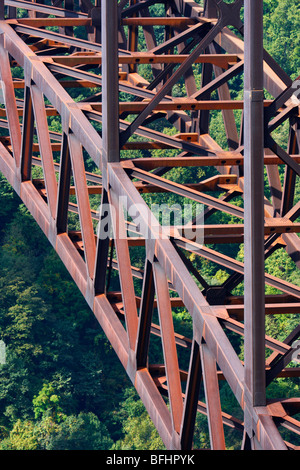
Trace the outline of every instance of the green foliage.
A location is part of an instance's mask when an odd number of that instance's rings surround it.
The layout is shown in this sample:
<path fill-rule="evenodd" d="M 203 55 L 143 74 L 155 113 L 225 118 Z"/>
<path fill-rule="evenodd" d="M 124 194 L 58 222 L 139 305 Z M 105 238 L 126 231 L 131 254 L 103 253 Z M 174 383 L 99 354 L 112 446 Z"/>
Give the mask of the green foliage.
<path fill-rule="evenodd" d="M 2 174 L 0 172 L 0 202 L 1 200 L 0 209 L 0 241 L 3 235 L 3 230 L 7 221 L 10 217 L 10 214 L 16 211 L 20 202 L 18 197 Z"/>
<path fill-rule="evenodd" d="M 113 448 L 115 450 L 163 450 L 165 447 L 154 426 L 144 406 L 137 396 L 136 392 L 132 389 L 128 389 L 125 394 L 125 400 L 119 413 L 119 417 L 124 435 L 123 439 L 117 441 Z"/>
<path fill-rule="evenodd" d="M 0 450 L 96 450 L 113 449 L 138 450 L 165 449 L 163 444 L 144 406 L 138 397 L 109 343 L 65 268 L 23 204 L 2 175 L 0 176 L 0 338 L 6 343 L 7 360 L 0 368 Z M 300 29 L 299 0 L 264 0 L 265 47 L 286 72 L 294 78 L 300 74 Z M 283 249 L 275 252 L 266 262 L 266 268 L 269 273 L 300 286 L 300 279 L 297 267 Z M 193 254 L 185 253 L 209 285 L 221 285 L 229 275 L 227 270 Z M 184 169 L 173 167 L 165 174 L 165 178 L 180 183 L 197 183 L 218 173 L 213 167 L 189 168 Z M 266 332 L 282 340 L 298 323 L 298 318 L 289 314 L 266 317 Z M 210 118 L 210 134 L 225 151 L 228 147 L 221 111 L 213 111 Z M 185 308 L 173 311 L 175 331 L 188 337 L 192 336 L 192 320 Z M 206 416 L 197 413 L 195 449 L 209 448 L 209 434 Z M 298 385 L 279 378 L 268 389 L 268 397 L 287 396 L 297 392 Z M 181 204 L 189 201 L 179 196 L 160 193 L 142 195 L 147 204 Z M 171 150 L 136 151 L 121 151 L 122 158 L 161 157 L 178 155 L 181 151 Z M 240 408 L 226 385 L 220 384 L 220 392 L 223 409 L 236 417 Z M 220 246 L 211 247 L 243 262 L 243 245 Z M 169 135 L 174 135 L 179 131 L 164 119 L 159 119 L 148 126 Z M 277 143 L 285 149 L 287 144 L 288 126 L 287 121 L 272 133 Z M 162 357 L 161 338 L 151 337 L 151 361 L 158 364 Z M 237 223 L 241 220 L 226 214 L 214 213 L 209 219 L 209 223 Z M 98 93 L 101 89 L 73 89 L 69 93 L 76 102 L 86 98 L 89 93 Z M 242 77 L 231 79 L 232 98 L 242 99 Z M 131 251 L 133 264 L 143 270 L 144 249 L 139 247 Z M 47 118 L 52 132 L 61 132 L 61 121 L 58 116 Z M 228 333 L 237 353 L 243 358 L 242 338 L 233 338 L 234 333 Z M 150 65 L 139 65 L 138 71 L 150 82 L 153 77 Z M 233 431 L 229 430 L 225 436 L 230 448 L 236 448 L 237 439 Z M 183 96 L 185 92 L 184 79 L 173 88 L 173 96 Z M 149 8 L 151 15 L 162 15 L 165 7 L 162 3 Z M 95 171 L 95 166 L 90 156 L 84 153 L 86 171 Z M 201 86 L 201 67 L 198 63 L 194 68 L 196 85 Z M 70 214 L 69 228 L 78 229 L 78 215 Z M 155 28 L 157 43 L 164 41 L 163 28 L 159 26 Z M 189 351 L 181 357 L 180 368 L 188 369 Z M 23 72 L 20 67 L 13 67 L 12 76 L 22 78 Z M 146 49 L 146 43 L 139 27 L 140 50 Z M 33 168 L 33 177 L 43 177 L 42 168 Z M 236 295 L 243 295 L 243 282 L 232 291 Z M 238 131 L 240 127 L 241 111 L 234 111 Z M 99 201 L 94 195 L 91 199 L 92 208 L 97 209 Z M 237 197 L 231 202 L 239 206 L 243 205 L 242 197 Z M 119 285 L 115 272 L 112 276 L 112 287 Z M 82 38 L 87 36 L 83 27 L 77 29 Z M 135 280 L 136 291 L 141 292 L 141 282 Z M 278 292 L 267 285 L 266 294 Z M 120 100 L 129 100 L 129 96 L 122 92 Z M 299 201 L 299 184 L 297 184 L 295 200 Z M 23 90 L 17 90 L 17 97 L 23 99 Z M 142 137 L 132 136 L 131 141 L 145 139 Z M 19 16 L 25 16 L 25 10 L 19 10 Z M 94 124 L 100 133 L 102 126 Z M 158 323 L 156 310 L 153 320 Z M 128 116 L 127 120 L 132 121 L 135 116 Z M 270 199 L 270 192 L 266 190 L 266 196 Z M 219 198 L 223 194 L 211 193 Z M 280 178 L 285 175 L 280 168 Z M 53 156 L 58 161 L 59 153 Z"/>
<path fill-rule="evenodd" d="M 33 397 L 33 409 L 35 418 L 37 419 L 44 416 L 45 414 L 50 412 L 52 418 L 55 422 L 59 422 L 61 419 L 62 409 L 59 404 L 60 400 L 59 396 L 55 392 L 54 388 L 52 384 L 47 384 L 45 383 L 42 388 L 38 395 Z"/>
<path fill-rule="evenodd" d="M 64 416 L 59 424 L 52 417 L 45 415 L 41 421 L 36 422 L 18 420 L 15 424 L 8 437 L 7 437 L 0 442 L 0 450 L 106 450 L 110 448 L 113 441 L 109 438 L 107 429 L 104 424 L 100 422 L 96 415 L 92 413 L 79 413 L 79 415 Z"/>
<path fill-rule="evenodd" d="M 268 51 L 281 66 L 287 74 L 295 78 L 299 75 L 300 71 L 300 10 L 299 0 L 264 0 L 265 46 Z"/>
<path fill-rule="evenodd" d="M 106 450 L 110 448 L 113 443 L 113 441 L 109 438 L 107 429 L 105 425 L 101 423 L 97 416 L 92 413 L 81 413 L 77 416 L 72 415 L 67 417 L 57 428 L 57 430 L 51 437 L 45 448 L 48 450 Z"/>
<path fill-rule="evenodd" d="M 30 421 L 25 421 L 17 420 L 12 429 L 8 437 L 4 439 L 0 442 L 0 450 L 38 450 L 39 448 L 34 423 Z"/>

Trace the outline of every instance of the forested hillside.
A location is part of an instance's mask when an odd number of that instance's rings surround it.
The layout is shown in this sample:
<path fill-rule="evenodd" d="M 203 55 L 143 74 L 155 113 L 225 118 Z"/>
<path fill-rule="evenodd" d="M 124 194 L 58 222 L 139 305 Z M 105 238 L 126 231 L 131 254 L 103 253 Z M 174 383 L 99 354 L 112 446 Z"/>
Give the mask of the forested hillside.
<path fill-rule="evenodd" d="M 62 263 L 25 207 L 0 173 L 0 339 L 6 344 L 6 360 L 0 367 L 0 450 L 121 449 L 164 449 L 163 444 L 120 363 L 100 327 Z M 265 0 L 265 48 L 294 80 L 300 73 L 300 0 Z M 300 285 L 300 278 L 292 262 L 283 251 L 278 250 L 268 262 L 267 267 L 271 273 Z M 201 261 L 192 260 L 207 280 L 212 279 L 216 282 L 226 278 L 226 272 L 216 268 L 205 260 Z M 215 112 L 211 122 L 211 134 L 221 146 L 226 147 L 220 124 L 220 113 Z M 288 316 L 279 316 L 267 319 L 267 331 L 272 331 L 275 321 L 277 330 L 284 332 L 291 327 Z M 188 177 L 200 178 L 199 169 L 184 170 L 173 169 L 173 178 L 183 182 L 187 176 L 184 171 L 196 172 Z M 201 427 L 195 447 L 209 447 L 208 429 Z M 278 128 L 277 139 L 284 144 L 287 138 L 285 125 Z M 189 318 L 184 311 L 174 321 L 186 322 L 189 329 Z M 276 384 L 277 390 L 270 389 L 268 394 L 280 395 L 281 383 L 279 379 Z M 228 409 L 234 410 L 236 404 L 228 395 Z M 241 260 L 243 254 L 241 250 L 230 254 Z M 51 124 L 53 130 L 58 130 L 59 125 L 53 117 Z M 161 196 L 151 195 L 151 202 L 159 201 Z M 232 449 L 236 445 L 233 432 L 231 437 Z M 200 426 L 203 417 L 199 416 L 196 426 Z M 143 71 L 146 78 L 149 72 L 146 66 Z M 182 92 L 179 85 L 177 92 L 179 97 Z M 171 126 L 164 131 L 173 133 Z M 299 187 L 295 197 L 300 198 Z M 223 392 L 226 401 L 226 388 Z"/>

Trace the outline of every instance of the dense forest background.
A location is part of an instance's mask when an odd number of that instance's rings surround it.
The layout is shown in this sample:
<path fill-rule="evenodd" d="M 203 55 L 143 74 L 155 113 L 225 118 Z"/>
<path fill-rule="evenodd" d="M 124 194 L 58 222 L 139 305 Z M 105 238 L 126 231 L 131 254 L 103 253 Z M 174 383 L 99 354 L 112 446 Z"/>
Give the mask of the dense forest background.
<path fill-rule="evenodd" d="M 163 445 L 132 385 L 100 327 L 60 260 L 26 209 L 0 173 L 0 339 L 6 344 L 6 360 L 0 367 L 0 450 L 68 449 L 164 449 Z M 265 36 L 265 47 L 291 77 L 296 78 L 300 72 L 300 0 L 265 0 L 264 4 Z M 269 268 L 273 274 L 300 284 L 300 278 L 293 264 L 280 250 L 269 262 Z M 199 429 L 196 447 L 204 448 L 209 447 L 208 432 L 203 417 L 199 416 L 196 425 Z M 267 329 L 271 332 L 276 323 L 276 330 L 285 332 L 287 328 L 291 328 L 291 321 L 286 315 L 267 320 Z M 221 281 L 226 275 L 225 271 L 215 269 L 208 262 L 198 266 L 207 278 Z M 220 113 L 214 113 L 211 122 L 211 134 L 224 148 L 226 144 L 220 128 Z M 283 394 L 288 395 L 288 383 L 277 380 L 276 385 L 277 389 L 268 391 L 280 396 L 280 387 L 287 387 Z M 286 129 L 283 125 L 278 131 L 277 139 L 284 144 L 286 137 Z M 184 182 L 186 176 L 183 170 L 174 169 L 174 176 Z M 228 406 L 232 411 L 237 405 L 228 394 Z M 235 435 L 229 435 L 231 448 L 235 448 Z M 154 8 L 152 14 L 159 13 L 160 5 Z M 57 124 L 54 120 L 51 125 L 54 130 Z M 239 252 L 235 255 L 240 258 L 243 253 Z M 172 132 L 172 128 L 167 128 L 165 132 Z M 183 91 L 178 87 L 178 96 Z M 182 311 L 180 320 L 185 320 Z M 224 389 L 223 400 L 227 397 Z"/>

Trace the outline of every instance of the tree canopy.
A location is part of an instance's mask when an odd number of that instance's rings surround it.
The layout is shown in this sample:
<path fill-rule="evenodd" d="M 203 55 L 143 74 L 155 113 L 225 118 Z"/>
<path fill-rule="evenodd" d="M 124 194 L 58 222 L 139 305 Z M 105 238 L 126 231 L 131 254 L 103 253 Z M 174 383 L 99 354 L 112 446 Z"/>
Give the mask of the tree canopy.
<path fill-rule="evenodd" d="M 26 209 L 3 176 L 0 174 L 0 338 L 6 346 L 6 362 L 0 365 L 0 450 L 43 450 L 163 449 L 163 444 L 146 411 L 109 343 L 62 263 Z M 296 78 L 300 73 L 300 0 L 264 0 L 265 47 L 291 78 Z M 279 250 L 267 261 L 267 269 L 277 276 L 300 284 L 300 280 L 293 263 L 283 250 Z M 212 279 L 214 284 L 224 282 L 227 272 L 204 259 L 197 259 L 191 254 L 190 259 L 205 279 Z M 170 173 L 174 181 L 198 181 L 204 177 L 212 176 L 214 169 L 198 170 L 173 168 Z M 294 326 L 288 315 L 267 318 L 267 333 L 276 327 L 277 331 L 285 333 Z M 226 146 L 220 113 L 215 112 L 211 120 L 211 132 L 216 141 Z M 182 309 L 174 313 L 174 322 L 181 325 L 188 331 L 192 326 L 186 311 Z M 236 401 L 225 386 L 221 391 L 221 396 L 229 410 L 236 410 Z M 201 449 L 209 446 L 208 431 L 201 427 L 197 444 Z M 239 249 L 230 246 L 230 256 L 243 260 L 243 245 Z M 147 203 L 162 201 L 162 194 L 144 196 Z M 61 122 L 54 117 L 50 120 L 53 131 L 61 130 Z M 277 139 L 286 140 L 286 128 L 279 128 Z M 164 5 L 152 7 L 152 12 L 159 14 Z M 174 133 L 172 126 L 158 129 L 167 133 Z M 150 69 L 145 66 L 140 69 L 146 79 Z M 204 417 L 198 416 L 196 426 L 200 429 Z M 182 85 L 177 87 L 175 91 L 179 97 L 184 90 Z M 243 292 L 242 282 L 236 289 L 237 295 Z M 235 445 L 235 437 L 233 432 L 230 437 L 233 449 Z M 20 78 L 20 70 L 15 69 L 14 75 Z M 285 387 L 278 379 L 276 387 Z M 157 346 L 157 360 L 162 352 Z M 275 393 L 273 384 L 269 395 Z M 196 79 L 201 82 L 200 71 Z M 153 156 L 160 156 L 161 149 Z M 298 186 L 295 195 L 299 198 Z M 158 28 L 158 40 L 161 33 Z M 176 203 L 176 199 L 168 201 Z"/>

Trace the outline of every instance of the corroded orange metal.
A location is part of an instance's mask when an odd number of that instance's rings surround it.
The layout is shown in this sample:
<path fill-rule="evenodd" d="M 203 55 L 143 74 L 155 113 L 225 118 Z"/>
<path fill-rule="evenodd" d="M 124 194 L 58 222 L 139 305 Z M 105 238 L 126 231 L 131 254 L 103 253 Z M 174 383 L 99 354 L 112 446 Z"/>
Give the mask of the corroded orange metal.
<path fill-rule="evenodd" d="M 23 201 L 64 263 L 103 329 L 146 407 L 167 449 L 189 450 L 193 447 L 197 411 L 207 416 L 212 449 L 226 449 L 226 426 L 240 432 L 240 447 L 244 449 L 296 449 L 300 425 L 293 416 L 300 411 L 300 398 L 279 397 L 257 408 L 246 385 L 243 359 L 235 349 L 231 338 L 244 338 L 244 297 L 236 294 L 234 289 L 244 281 L 245 263 L 225 255 L 224 245 L 244 243 L 244 208 L 234 200 L 244 197 L 244 100 L 231 97 L 231 80 L 242 76 L 244 69 L 244 26 L 240 18 L 241 2 L 166 0 L 163 17 L 150 16 L 155 0 L 102 0 L 101 4 L 83 0 L 78 12 L 70 1 L 49 4 L 16 0 L 5 0 L 5 15 L 0 22 L 0 74 L 4 110 L 0 117 L 0 170 Z M 271 197 L 264 200 L 264 255 L 266 259 L 279 249 L 285 249 L 295 263 L 295 269 L 299 268 L 299 203 L 294 205 L 295 181 L 300 169 L 299 100 L 294 94 L 295 84 L 265 51 L 263 72 L 265 89 L 275 98 L 264 100 L 264 162 Z M 191 226 L 203 231 L 203 244 L 190 236 L 191 227 L 174 226 L 168 236 L 161 230 L 143 196 L 151 193 L 174 195 L 204 206 L 202 217 Z M 265 351 L 272 350 L 265 362 L 266 387 L 278 377 L 298 380 L 300 371 L 295 361 L 300 330 L 299 325 L 283 340 L 265 335 Z M 279 292 L 265 297 L 265 315 L 300 314 L 300 290 L 298 286 L 266 273 L 265 282 Z M 191 260 L 192 256 L 210 262 L 227 271 L 228 277 L 221 285 L 210 282 Z M 185 183 L 171 180 L 173 167 L 196 169 L 215 167 L 214 174 Z M 222 112 L 226 142 L 224 148 L 210 136 L 210 113 Z M 240 406 L 240 417 L 229 416 L 222 408 L 220 389 L 226 385 Z M 284 150 L 273 139 L 272 132 L 287 119 L 290 123 L 288 149 Z M 177 308 L 185 308 L 191 318 L 189 335 L 174 320 Z M 161 338 L 161 364 L 153 363 L 151 337 Z M 172 135 L 158 131 L 155 125 L 158 119 L 177 130 Z M 229 223 L 216 224 L 208 218 L 217 212 L 228 215 Z M 102 239 L 99 234 L 110 219 L 112 228 L 111 237 Z M 17 66 L 23 70 L 23 79 L 12 79 L 11 68 Z M 74 36 L 74 26 L 85 27 L 86 39 Z M 51 115 L 59 120 L 61 133 L 51 129 Z M 173 87 L 184 84 L 182 97 L 173 97 Z M 189 366 L 183 370 L 181 355 L 189 352 Z M 112 271 L 117 272 L 119 291 L 112 287 Z M 124 210 L 132 214 L 133 208 L 139 209 L 133 221 L 125 218 Z M 241 110 L 241 127 L 237 126 L 234 110 Z M 77 227 L 70 227 L 69 213 L 77 217 Z M 140 75 L 143 64 L 149 67 L 146 80 Z M 195 79 L 195 66 L 201 71 L 201 85 Z M 161 42 L 157 43 L 154 27 L 160 27 Z M 279 179 L 279 164 L 285 172 L 284 184 Z M 35 167 L 41 168 L 39 178 L 31 176 Z M 99 211 L 92 205 L 92 197 L 98 197 Z M 167 152 L 157 159 L 152 152 L 158 150 Z M 144 51 L 138 50 L 141 36 L 144 40 Z M 136 158 L 127 152 L 144 151 Z M 19 18 L 21 9 L 27 12 L 25 18 Z M 288 437 L 282 435 L 281 428 L 289 431 Z M 132 254 L 137 248 L 139 259 Z"/>

